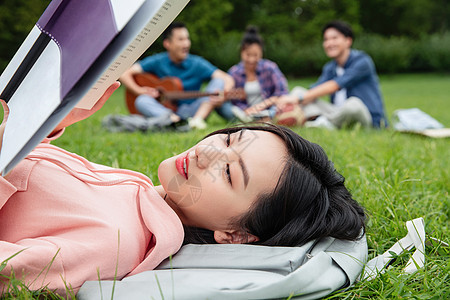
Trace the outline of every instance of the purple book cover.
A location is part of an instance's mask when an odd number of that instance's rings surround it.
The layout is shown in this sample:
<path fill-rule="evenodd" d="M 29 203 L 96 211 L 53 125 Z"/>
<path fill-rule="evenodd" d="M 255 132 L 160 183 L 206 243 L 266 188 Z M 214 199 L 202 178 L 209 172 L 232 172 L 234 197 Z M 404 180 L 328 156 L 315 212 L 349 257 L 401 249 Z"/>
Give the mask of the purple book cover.
<path fill-rule="evenodd" d="M 61 54 L 61 98 L 64 98 L 71 89 L 118 33 L 110 1 L 108 0 L 53 0 L 36 24 L 39 29 L 45 34 L 49 36 L 59 47 Z"/>

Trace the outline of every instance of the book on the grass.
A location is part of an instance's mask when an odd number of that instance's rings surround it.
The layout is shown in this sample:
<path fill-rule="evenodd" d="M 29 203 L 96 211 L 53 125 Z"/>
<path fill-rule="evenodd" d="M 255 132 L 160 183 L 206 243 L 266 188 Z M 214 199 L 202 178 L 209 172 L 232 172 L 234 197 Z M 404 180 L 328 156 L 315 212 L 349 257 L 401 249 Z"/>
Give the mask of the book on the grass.
<path fill-rule="evenodd" d="M 182 10 L 189 0 L 53 0 L 41 16 L 0 77 L 0 98 L 5 100 L 10 108 L 10 114 L 3 138 L 3 144 L 0 154 L 0 171 L 4 176 L 56 127 L 59 123 L 75 106 L 87 109 L 91 108 L 109 86 L 140 57 Z"/>

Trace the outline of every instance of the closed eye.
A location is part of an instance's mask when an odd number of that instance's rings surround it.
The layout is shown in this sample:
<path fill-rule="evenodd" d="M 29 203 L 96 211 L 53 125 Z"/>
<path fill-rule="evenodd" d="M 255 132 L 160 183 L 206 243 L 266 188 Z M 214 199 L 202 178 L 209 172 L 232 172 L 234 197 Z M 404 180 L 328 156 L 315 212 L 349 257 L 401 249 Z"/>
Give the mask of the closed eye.
<path fill-rule="evenodd" d="M 228 164 L 226 164 L 225 173 L 229 184 L 232 185 L 232 183 L 230 171 L 230 165 Z"/>
<path fill-rule="evenodd" d="M 226 164 L 225 169 L 225 173 L 227 180 L 230 185 L 232 185 L 231 175 L 230 170 L 230 165 L 228 164 Z M 225 140 L 225 143 L 228 148 L 230 145 L 230 137 L 231 135 L 229 131 Z"/>
<path fill-rule="evenodd" d="M 231 136 L 230 132 L 228 132 L 225 142 L 227 147 L 230 146 L 230 136 Z"/>

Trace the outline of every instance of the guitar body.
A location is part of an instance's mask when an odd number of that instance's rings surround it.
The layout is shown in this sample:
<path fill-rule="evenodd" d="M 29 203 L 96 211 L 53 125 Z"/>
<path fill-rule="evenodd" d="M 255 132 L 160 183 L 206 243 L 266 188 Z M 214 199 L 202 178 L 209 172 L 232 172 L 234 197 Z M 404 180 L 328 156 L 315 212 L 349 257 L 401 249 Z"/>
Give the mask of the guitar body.
<path fill-rule="evenodd" d="M 138 85 L 152 87 L 159 90 L 162 95 L 164 92 L 173 91 L 180 92 L 184 90 L 180 79 L 176 77 L 167 77 L 160 79 L 156 76 L 152 74 L 148 73 L 140 73 L 134 75 L 134 79 Z M 125 94 L 127 108 L 131 114 L 139 114 L 134 104 L 137 96 L 126 88 L 126 96 Z M 175 103 L 169 100 L 163 100 L 161 103 L 165 106 L 174 111 L 176 111 L 177 107 Z"/>

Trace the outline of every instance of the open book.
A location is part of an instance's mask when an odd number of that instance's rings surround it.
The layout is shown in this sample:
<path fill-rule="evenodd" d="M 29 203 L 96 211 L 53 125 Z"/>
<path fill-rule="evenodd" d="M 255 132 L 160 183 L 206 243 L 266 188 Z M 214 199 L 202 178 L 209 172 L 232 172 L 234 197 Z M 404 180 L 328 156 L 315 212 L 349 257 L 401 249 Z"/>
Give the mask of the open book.
<path fill-rule="evenodd" d="M 0 77 L 0 98 L 5 100 L 10 108 L 10 113 L 3 138 L 3 144 L 0 154 L 0 173 L 6 174 L 55 128 L 64 117 L 75 107 L 90 109 L 110 85 L 141 56 L 183 9 L 190 0 L 53 0 L 40 18 Z"/>

